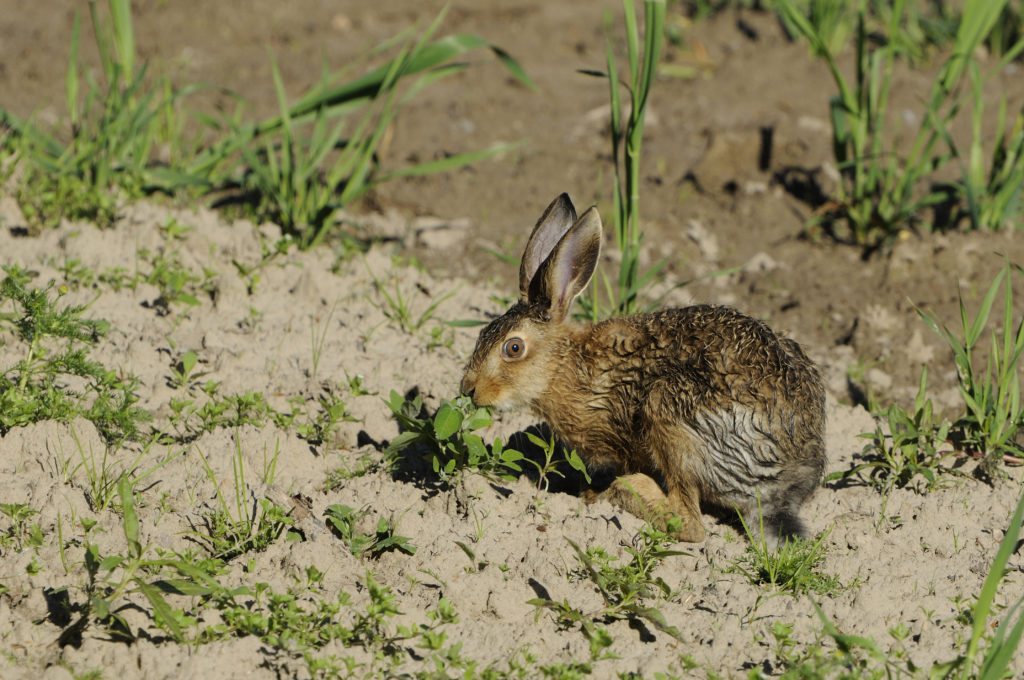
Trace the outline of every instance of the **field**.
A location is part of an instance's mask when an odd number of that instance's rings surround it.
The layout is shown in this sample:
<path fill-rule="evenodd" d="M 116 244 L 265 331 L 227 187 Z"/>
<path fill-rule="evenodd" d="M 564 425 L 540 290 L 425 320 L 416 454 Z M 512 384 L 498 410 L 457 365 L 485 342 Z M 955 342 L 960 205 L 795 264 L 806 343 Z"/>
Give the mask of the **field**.
<path fill-rule="evenodd" d="M 1019 650 L 1024 567 L 1019 533 L 1024 415 L 1018 389 L 1024 246 L 1020 237 L 1024 142 L 1015 116 L 1024 108 L 1024 63 L 991 41 L 976 47 L 957 87 L 960 107 L 942 126 L 928 159 L 941 157 L 891 212 L 864 213 L 853 170 L 839 162 L 828 98 L 839 91 L 827 64 L 776 12 L 729 6 L 701 17 L 669 2 L 660 59 L 647 105 L 637 191 L 641 240 L 631 251 L 616 244 L 608 79 L 592 75 L 606 69 L 606 43 L 625 74 L 628 50 L 621 3 L 452 3 L 427 41 L 472 34 L 484 41 L 454 54 L 447 71 L 414 92 L 368 142 L 363 158 L 380 184 L 347 174 L 331 186 L 352 199 L 332 207 L 326 226 L 295 210 L 333 170 L 325 164 L 284 201 L 266 198 L 286 184 L 266 171 L 315 126 L 326 137 L 339 117 L 279 121 L 194 186 L 179 181 L 215 136 L 195 111 L 217 118 L 226 136 L 285 111 L 274 79 L 291 105 L 319 85 L 324 67 L 349 82 L 395 56 L 372 49 L 405 30 L 410 50 L 443 8 L 419 3 L 250 2 L 244 7 L 179 0 L 132 5 L 134 47 L 110 50 L 122 65 L 134 49 L 147 88 L 208 84 L 157 107 L 158 130 L 136 175 L 120 160 L 102 192 L 17 125 L 25 120 L 67 142 L 69 90 L 78 102 L 112 77 L 132 89 L 132 78 L 106 67 L 84 2 L 76 42 L 74 9 L 46 1 L 0 19 L 0 265 L 0 470 L 0 678 L 183 677 L 752 678 L 1001 677 L 982 660 L 1007 654 L 1006 678 L 1024 673 Z M 518 260 L 532 225 L 550 200 L 565 190 L 580 207 L 597 203 L 606 224 L 603 268 L 613 280 L 622 262 L 655 271 L 636 303 L 676 306 L 705 302 L 734 305 L 800 342 L 822 370 L 828 393 L 827 478 L 801 512 L 813 536 L 778 554 L 759 552 L 730 513 L 707 508 L 705 543 L 679 544 L 640 518 L 580 499 L 581 475 L 525 414 L 478 412 L 457 394 L 481 322 L 501 313 L 515 294 Z M 912 175 L 916 139 L 950 107 L 929 108 L 956 52 L 951 37 L 914 42 L 891 63 L 890 97 L 878 113 L 879 142 L 866 150 L 893 182 Z M 1000 138 L 1008 149 L 1004 178 L 972 175 L 972 147 L 988 165 Z M 853 14 L 836 70 L 848 83 L 856 77 Z M 884 18 L 873 14 L 865 45 L 882 55 Z M 587 297 L 586 313 L 611 314 L 617 300 Z M 995 385 L 985 418 L 965 402 Z M 127 109 L 148 101 L 142 87 L 118 99 Z M 354 139 L 359 116 L 350 117 L 336 139 Z M 77 78 L 67 78 L 70 49 L 78 42 Z M 964 365 L 964 352 L 962 322 L 976 340 Z M 116 27 L 103 4 L 97 21 Z"/>

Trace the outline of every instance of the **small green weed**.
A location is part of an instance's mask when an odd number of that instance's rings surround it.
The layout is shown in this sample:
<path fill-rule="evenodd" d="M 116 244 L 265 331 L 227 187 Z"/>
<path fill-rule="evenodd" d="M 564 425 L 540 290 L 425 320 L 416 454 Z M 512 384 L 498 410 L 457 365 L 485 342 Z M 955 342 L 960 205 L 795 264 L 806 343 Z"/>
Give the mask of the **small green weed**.
<path fill-rule="evenodd" d="M 203 374 L 193 374 L 193 371 L 200 361 L 195 351 L 189 350 L 182 355 L 176 366 L 172 366 L 169 382 L 169 386 L 176 388 L 180 388 L 184 387 L 189 383 Z"/>
<path fill-rule="evenodd" d="M 897 404 L 891 404 L 887 413 L 889 435 L 878 425 L 875 432 L 860 435 L 871 440 L 861 455 L 868 460 L 847 470 L 836 472 L 828 476 L 828 480 L 847 479 L 867 471 L 870 484 L 883 494 L 887 494 L 894 488 L 911 487 L 920 492 L 928 492 L 942 484 L 944 474 L 956 474 L 955 469 L 945 465 L 945 461 L 955 453 L 952 449 L 943 450 L 942 446 L 946 444 L 951 424 L 945 421 L 938 422 L 934 414 L 931 400 L 926 397 L 927 368 L 923 366 L 913 414 L 909 413 Z"/>
<path fill-rule="evenodd" d="M 491 426 L 492 420 L 489 409 L 474 407 L 469 397 L 460 396 L 451 401 L 444 400 L 433 418 L 422 418 L 423 407 L 421 395 L 416 395 L 410 402 L 392 390 L 388 404 L 403 431 L 391 441 L 384 454 L 389 467 L 395 467 L 400 452 L 415 446 L 425 450 L 423 455 L 430 463 L 434 473 L 445 481 L 470 468 L 483 474 L 508 479 L 523 471 L 518 462 L 524 458 L 520 452 L 504 448 L 499 438 L 489 449 L 475 431 Z"/>
<path fill-rule="evenodd" d="M 13 311 L 0 312 L 0 330 L 10 331 L 24 348 L 24 357 L 0 373 L 0 435 L 13 428 L 45 420 L 67 421 L 80 415 L 92 421 L 107 441 L 116 442 L 137 437 L 139 424 L 147 419 L 147 413 L 133 405 L 139 400 L 134 392 L 138 382 L 134 377 L 124 377 L 88 357 L 90 351 L 110 329 L 109 322 L 82 317 L 88 305 L 57 306 L 65 291 L 60 290 L 52 297 L 53 281 L 44 288 L 30 289 L 26 287 L 29 277 L 20 267 L 4 267 L 7 276 L 0 284 L 0 309 L 7 307 Z"/>
<path fill-rule="evenodd" d="M 30 518 L 40 512 L 24 504 L 16 503 L 0 503 L 0 511 L 9 519 L 9 525 L 0 535 L 0 551 L 6 552 L 10 550 L 21 552 L 26 546 L 33 547 L 40 547 L 42 540 L 42 530 L 38 524 L 29 524 Z"/>
<path fill-rule="evenodd" d="M 338 536 L 347 544 L 353 555 L 359 557 L 366 555 L 376 558 L 385 552 L 396 550 L 409 555 L 415 554 L 416 546 L 407 538 L 395 534 L 396 522 L 392 519 L 382 517 L 378 519 L 375 533 L 371 535 L 363 535 L 356 532 L 355 524 L 369 512 L 365 509 L 357 510 L 343 504 L 332 504 L 326 510 L 325 517 Z"/>
<path fill-rule="evenodd" d="M 404 331 L 410 334 L 414 334 L 421 330 L 427 322 L 434 318 L 434 314 L 439 306 L 448 299 L 455 295 L 457 289 L 438 296 L 434 296 L 420 284 L 416 284 L 416 290 L 430 302 L 418 313 L 414 313 L 410 294 L 402 291 L 396 276 L 393 280 L 391 289 L 371 272 L 364 259 L 364 264 L 373 281 L 375 288 L 385 302 L 375 306 L 391 321 L 396 324 Z M 439 338 L 431 338 L 436 342 Z"/>
<path fill-rule="evenodd" d="M 329 472 L 324 483 L 324 491 L 333 491 L 341 488 L 350 480 L 367 475 L 377 470 L 381 464 L 375 457 L 368 454 L 363 454 L 352 464 L 343 462 L 341 466 Z"/>
<path fill-rule="evenodd" d="M 604 606 L 595 612 L 585 612 L 569 604 L 568 600 L 557 602 L 544 597 L 532 599 L 528 603 L 538 608 L 538 617 L 542 609 L 552 611 L 557 621 L 564 626 L 579 625 L 593 646 L 607 647 L 610 642 L 607 630 L 597 624 L 623 619 L 640 623 L 645 621 L 674 638 L 682 640 L 680 631 L 668 623 L 661 611 L 646 602 L 653 597 L 671 601 L 677 594 L 655 571 L 667 557 L 690 554 L 669 548 L 675 543 L 669 533 L 678 528 L 678 518 L 668 517 L 665 532 L 648 523 L 635 535 L 631 544 L 623 547 L 631 558 L 623 563 L 599 546 L 592 546 L 584 550 L 571 540 L 566 539 L 574 550 L 579 567 L 571 573 L 574 579 L 588 580 L 594 585 L 604 601 Z"/>
<path fill-rule="evenodd" d="M 549 476 L 553 475 L 563 479 L 567 476 L 560 468 L 563 461 L 573 469 L 582 474 L 589 485 L 591 479 L 585 463 L 574 449 L 569 450 L 557 442 L 553 434 L 546 440 L 531 432 L 526 433 L 530 442 L 540 450 L 544 457 L 543 463 L 524 456 L 521 460 L 536 467 L 538 475 L 537 484 L 537 495 L 548 489 L 550 482 Z M 555 459 L 554 455 L 556 450 L 560 450 L 562 455 L 561 460 Z"/>
<path fill-rule="evenodd" d="M 741 574 L 749 579 L 752 584 L 769 586 L 779 592 L 785 592 L 795 596 L 811 593 L 819 594 L 832 594 L 843 588 L 837 577 L 816 571 L 826 557 L 824 542 L 831 530 L 825 532 L 813 540 L 796 537 L 787 537 L 774 547 L 769 547 L 763 537 L 763 528 L 759 535 L 752 531 L 743 523 L 749 540 L 744 552 L 726 571 Z"/>
<path fill-rule="evenodd" d="M 205 467 L 208 479 L 214 484 L 219 506 L 205 518 L 205 532 L 193 531 L 196 538 L 202 542 L 210 556 L 226 561 L 251 551 L 261 552 L 274 542 L 294 523 L 289 511 L 275 504 L 267 498 L 248 500 L 248 487 L 245 480 L 245 470 L 240 443 L 236 437 L 236 452 L 232 460 L 234 497 L 232 505 L 228 504 L 214 472 L 202 451 L 197 447 L 197 451 Z M 274 454 L 269 461 L 263 475 L 263 483 L 272 484 L 279 448 L 275 448 Z"/>
<path fill-rule="evenodd" d="M 150 615 L 154 623 L 168 633 L 175 641 L 182 642 L 186 640 L 185 622 L 180 611 L 172 609 L 164 595 L 206 596 L 222 589 L 211 573 L 188 560 L 171 557 L 148 557 L 149 549 L 141 544 L 139 534 L 139 523 L 132 486 L 127 477 L 122 477 L 118 484 L 127 554 L 102 556 L 98 546 L 88 540 L 88 527 L 86 533 L 84 564 L 89 580 L 85 588 L 87 603 L 79 607 L 80 618 L 63 631 L 59 640 L 60 645 L 73 642 L 93 619 L 102 624 L 114 639 L 133 641 L 136 635 L 120 612 L 121 608 L 133 606 L 122 598 L 134 593 L 142 595 L 152 608 Z"/>

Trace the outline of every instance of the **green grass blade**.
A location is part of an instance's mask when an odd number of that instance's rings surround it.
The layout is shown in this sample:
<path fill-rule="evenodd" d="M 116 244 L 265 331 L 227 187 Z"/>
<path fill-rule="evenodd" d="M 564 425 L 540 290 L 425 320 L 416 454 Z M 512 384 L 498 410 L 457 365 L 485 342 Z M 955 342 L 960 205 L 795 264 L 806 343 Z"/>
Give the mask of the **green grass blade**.
<path fill-rule="evenodd" d="M 135 47 L 130 4 L 130 0 L 110 0 L 109 5 L 112 18 L 114 35 L 114 46 L 117 52 L 122 78 L 130 78 L 135 72 Z"/>
<path fill-rule="evenodd" d="M 973 626 L 972 633 L 965 656 L 963 679 L 967 680 L 973 667 L 979 644 L 987 630 L 989 617 L 992 612 L 992 604 L 1003 578 L 1004 569 L 1010 557 L 1016 549 L 1024 518 L 1024 493 L 1022 493 L 1005 534 L 990 568 L 977 601 L 972 609 Z M 991 645 L 982 664 L 985 680 L 1001 678 L 1006 665 L 999 667 L 996 663 L 1001 661 L 1007 663 L 1012 656 L 1021 636 L 1021 623 L 1019 619 L 1008 637 L 1002 640 L 1003 645 Z"/>
<path fill-rule="evenodd" d="M 419 176 L 461 168 L 476 162 L 508 151 L 522 145 L 523 141 L 494 145 L 486 149 L 459 154 L 399 169 L 382 175 L 374 180 L 374 184 L 401 177 Z"/>

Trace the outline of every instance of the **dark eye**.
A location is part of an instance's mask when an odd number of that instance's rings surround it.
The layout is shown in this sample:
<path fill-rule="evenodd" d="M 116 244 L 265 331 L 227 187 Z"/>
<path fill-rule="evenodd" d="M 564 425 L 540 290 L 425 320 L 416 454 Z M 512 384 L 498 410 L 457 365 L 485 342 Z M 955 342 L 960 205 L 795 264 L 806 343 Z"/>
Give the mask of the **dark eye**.
<path fill-rule="evenodd" d="M 503 346 L 503 355 L 507 358 L 513 359 L 521 357 L 525 351 L 525 343 L 521 338 L 515 337 L 507 340 Z"/>

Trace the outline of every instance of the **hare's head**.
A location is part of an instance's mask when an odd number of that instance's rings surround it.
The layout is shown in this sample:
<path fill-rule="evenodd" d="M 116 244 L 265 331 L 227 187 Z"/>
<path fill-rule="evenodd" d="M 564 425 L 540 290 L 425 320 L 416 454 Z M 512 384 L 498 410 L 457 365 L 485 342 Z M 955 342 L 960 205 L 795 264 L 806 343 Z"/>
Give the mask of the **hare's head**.
<path fill-rule="evenodd" d="M 519 281 L 520 298 L 506 313 L 492 322 L 482 330 L 462 381 L 462 392 L 472 396 L 476 403 L 505 409 L 533 405 L 558 375 L 560 366 L 575 356 L 572 345 L 572 324 L 568 317 L 574 300 L 587 286 L 595 270 L 600 254 L 602 224 L 595 207 L 591 207 L 579 219 L 568 196 L 563 193 L 550 204 L 536 225 L 527 243 L 521 262 Z"/>

